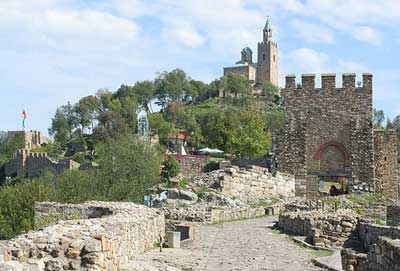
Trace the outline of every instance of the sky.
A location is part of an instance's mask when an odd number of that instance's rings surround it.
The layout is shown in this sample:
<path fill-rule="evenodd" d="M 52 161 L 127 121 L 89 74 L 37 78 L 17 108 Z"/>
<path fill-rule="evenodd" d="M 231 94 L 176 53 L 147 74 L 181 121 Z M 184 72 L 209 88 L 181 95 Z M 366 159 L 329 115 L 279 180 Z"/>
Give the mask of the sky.
<path fill-rule="evenodd" d="M 69 101 L 73 103 L 85 96 L 95 94 L 98 89 L 105 88 L 114 91 L 122 84 L 132 84 L 139 80 L 151 80 L 160 72 L 180 68 L 187 72 L 191 78 L 208 82 L 220 77 L 224 66 L 230 66 L 240 59 L 240 50 L 248 45 L 253 51 L 253 58 L 257 51 L 257 42 L 262 41 L 262 32 L 267 16 L 271 18 L 274 39 L 278 44 L 280 52 L 280 86 L 284 85 L 284 76 L 294 72 L 298 78 L 304 73 L 338 73 L 337 83 L 340 87 L 340 73 L 355 72 L 359 81 L 363 72 L 369 72 L 374 74 L 374 108 L 383 109 L 391 119 L 400 113 L 400 96 L 398 92 L 400 84 L 400 29 L 400 2 L 395 0 L 156 0 L 0 0 L 0 130 L 21 130 L 21 113 L 23 107 L 28 112 L 27 129 L 35 129 L 47 132 L 56 109 Z"/>

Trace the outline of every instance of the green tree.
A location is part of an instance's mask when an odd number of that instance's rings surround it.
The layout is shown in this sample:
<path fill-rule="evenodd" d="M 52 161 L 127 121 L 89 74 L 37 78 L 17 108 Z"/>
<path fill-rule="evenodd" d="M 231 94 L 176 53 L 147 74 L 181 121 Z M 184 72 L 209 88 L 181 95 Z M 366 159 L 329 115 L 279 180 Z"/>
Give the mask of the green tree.
<path fill-rule="evenodd" d="M 180 171 L 180 167 L 179 163 L 174 157 L 170 157 L 170 158 L 163 161 L 162 166 L 162 170 L 161 175 L 164 181 L 168 181 L 172 178 L 178 175 Z"/>
<path fill-rule="evenodd" d="M 48 190 L 47 196 L 47 200 L 56 202 L 67 203 L 81 203 L 90 200 L 105 200 L 105 198 L 102 198 L 97 189 L 97 180 L 95 174 L 97 172 L 91 171 L 68 170 L 58 175 L 52 175 L 52 174 L 44 176 L 38 179 Z"/>
<path fill-rule="evenodd" d="M 189 79 L 184 71 L 180 69 L 176 69 L 172 71 L 160 73 L 155 80 L 154 85 L 155 83 L 155 92 L 156 96 L 159 100 L 163 110 L 166 106 L 170 102 L 168 101 L 173 101 L 177 102 L 181 101 L 184 95 L 189 89 Z"/>
<path fill-rule="evenodd" d="M 126 125 L 125 121 L 119 112 L 111 111 L 101 112 L 98 116 L 98 121 L 99 123 L 94 130 L 93 133 L 95 140 L 99 142 L 104 142 L 116 137 L 119 135 L 127 133 L 128 129 L 127 125 Z"/>
<path fill-rule="evenodd" d="M 168 134 L 173 132 L 174 131 L 174 127 L 170 123 L 165 120 L 162 113 L 155 113 L 148 115 L 148 118 L 150 129 L 154 129 L 156 130 L 159 137 L 159 139 L 161 143 L 166 144 L 167 142 Z"/>
<path fill-rule="evenodd" d="M 373 112 L 373 124 L 374 128 L 378 128 L 381 129 L 383 128 L 383 124 L 385 120 L 385 115 L 383 110 L 376 110 L 374 107 Z"/>
<path fill-rule="evenodd" d="M 84 128 L 88 128 L 90 127 L 93 131 L 94 125 L 94 121 L 99 110 L 100 105 L 100 101 L 98 97 L 94 96 L 90 95 L 92 96 L 87 96 L 79 100 L 75 107 L 75 110 L 77 114 L 78 121 L 81 126 L 82 130 L 84 130 Z"/>
<path fill-rule="evenodd" d="M 206 112 L 205 116 L 206 120 L 205 124 L 202 128 L 202 133 L 205 140 L 206 145 L 214 148 L 225 149 L 225 145 L 227 141 L 227 136 L 225 124 L 225 115 L 223 111 L 219 110 L 214 110 Z"/>
<path fill-rule="evenodd" d="M 34 205 L 35 201 L 44 201 L 47 197 L 48 189 L 36 180 L 31 182 L 17 184 L 14 186 L 2 186 L 0 189 L 0 239 L 9 239 L 20 233 L 34 229 Z"/>
<path fill-rule="evenodd" d="M 262 95 L 269 101 L 273 102 L 276 100 L 277 96 L 279 93 L 280 89 L 276 86 L 269 82 L 265 82 L 267 83 L 263 83 L 261 88 L 262 90 Z"/>
<path fill-rule="evenodd" d="M 236 74 L 228 74 L 227 76 L 223 76 L 221 79 L 221 83 L 223 88 L 228 91 L 235 95 L 235 97 L 237 97 L 242 94 L 246 95 L 251 94 L 252 89 L 251 82 L 244 77 L 240 75 Z"/>
<path fill-rule="evenodd" d="M 138 102 L 143 110 L 145 110 L 147 114 L 152 113 L 153 113 L 151 102 L 155 94 L 154 82 L 150 81 L 139 81 L 138 83 L 137 81 L 133 87 L 134 92 L 137 98 Z"/>
<path fill-rule="evenodd" d="M 146 189 L 160 182 L 161 156 L 156 147 L 147 142 L 139 140 L 133 135 L 122 135 L 105 143 L 99 144 L 96 149 L 100 171 L 96 174 L 97 184 L 97 189 L 103 196 L 109 200 L 125 200 L 141 202 L 145 193 Z"/>
<path fill-rule="evenodd" d="M 259 157 L 267 153 L 270 148 L 272 141 L 272 136 L 271 132 L 265 132 L 266 128 L 265 123 L 260 114 L 252 110 L 246 110 L 248 111 L 235 112 L 228 115 L 228 120 L 229 124 L 227 133 L 228 135 L 228 139 L 227 146 L 229 151 L 243 158 L 254 158 Z"/>

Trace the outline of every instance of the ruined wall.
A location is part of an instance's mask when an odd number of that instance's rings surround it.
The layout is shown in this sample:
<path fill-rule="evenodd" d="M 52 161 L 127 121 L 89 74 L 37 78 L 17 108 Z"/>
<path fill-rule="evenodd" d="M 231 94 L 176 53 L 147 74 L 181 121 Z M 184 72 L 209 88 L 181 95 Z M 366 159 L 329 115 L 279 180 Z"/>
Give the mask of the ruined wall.
<path fill-rule="evenodd" d="M 377 243 L 379 239 L 379 237 L 384 236 L 393 239 L 400 239 L 400 228 L 396 227 L 377 225 L 378 224 L 363 223 L 359 223 L 358 230 L 360 240 L 363 242 L 365 248 L 367 248 L 367 249 L 372 245 Z"/>
<path fill-rule="evenodd" d="M 224 194 L 230 197 L 235 197 L 245 202 L 266 197 L 275 197 L 287 199 L 295 197 L 295 181 L 293 175 L 277 172 L 275 175 L 269 172 L 266 168 L 255 166 L 250 166 L 245 168 L 231 167 L 218 170 L 199 176 L 198 178 L 202 179 L 207 183 L 218 183 L 218 186 Z"/>
<path fill-rule="evenodd" d="M 329 247 L 340 246 L 353 235 L 356 230 L 357 222 L 357 215 L 349 210 L 340 210 L 336 212 L 312 211 L 304 211 L 283 213 L 279 215 L 279 228 L 286 232 L 297 235 L 306 236 L 308 241 L 313 245 L 323 247 Z"/>
<path fill-rule="evenodd" d="M 386 219 L 386 225 L 391 226 L 399 227 L 400 225 L 400 206 L 398 205 L 390 205 L 392 206 L 387 206 Z"/>
<path fill-rule="evenodd" d="M 215 223 L 233 220 L 252 218 L 259 217 L 265 215 L 265 209 L 261 207 L 254 208 L 250 207 L 232 208 L 220 208 L 216 209 L 211 207 L 203 206 L 188 206 L 190 207 L 164 208 L 163 209 L 166 219 L 184 221 L 192 222 L 209 223 Z"/>
<path fill-rule="evenodd" d="M 79 164 L 71 160 L 65 160 L 57 161 L 50 159 L 46 153 L 33 153 L 26 149 L 22 150 L 19 150 L 14 154 L 12 158 L 9 162 L 5 164 L 5 172 L 6 176 L 18 176 L 31 178 L 39 176 L 43 174 L 48 171 L 53 173 L 58 174 L 68 169 L 75 169 L 79 168 Z"/>
<path fill-rule="evenodd" d="M 389 238 L 384 237 L 380 237 L 377 244 L 372 245 L 368 254 L 368 259 L 369 271 L 389 271 L 400 270 L 400 240 L 393 240 Z"/>
<path fill-rule="evenodd" d="M 279 170 L 295 174 L 297 179 L 299 179 L 304 190 L 305 175 L 317 175 L 321 173 L 328 175 L 353 176 L 353 181 L 351 185 L 353 190 L 365 189 L 369 191 L 374 189 L 374 176 L 372 126 L 372 74 L 363 74 L 363 87 L 355 87 L 355 74 L 343 74 L 343 88 L 336 88 L 336 79 L 334 74 L 322 74 L 321 88 L 315 88 L 315 74 L 304 74 L 301 86 L 296 86 L 296 77 L 292 75 L 287 76 L 285 88 L 283 92 L 284 102 L 283 106 L 287 114 L 287 119 L 284 127 L 276 138 L 280 138 L 274 142 L 274 151 L 277 156 Z"/>
<path fill-rule="evenodd" d="M 21 235 L 14 239 L 0 242 L 0 270 L 15 270 L 9 268 L 13 267 L 17 270 L 108 270 L 116 270 L 139 254 L 152 247 L 159 239 L 160 232 L 164 234 L 165 225 L 163 212 L 132 203 L 102 202 L 89 202 L 81 205 L 64 205 L 47 203 L 38 205 L 38 215 L 43 216 L 48 212 L 54 215 L 58 213 L 75 213 L 83 217 L 94 215 L 98 218 L 60 221 L 53 225 L 44 228 L 40 231 L 34 231 Z"/>
<path fill-rule="evenodd" d="M 398 198 L 399 190 L 398 172 L 397 155 L 397 136 L 395 130 L 391 130 L 387 131 L 387 139 L 383 130 L 374 130 L 374 150 L 375 172 L 375 182 L 376 192 L 380 192 L 391 198 Z"/>

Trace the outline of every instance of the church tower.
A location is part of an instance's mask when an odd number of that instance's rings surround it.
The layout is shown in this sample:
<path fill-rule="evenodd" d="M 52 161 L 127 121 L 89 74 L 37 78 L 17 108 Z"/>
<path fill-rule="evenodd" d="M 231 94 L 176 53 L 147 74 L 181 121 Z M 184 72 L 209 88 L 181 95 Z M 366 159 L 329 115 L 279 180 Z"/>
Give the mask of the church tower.
<path fill-rule="evenodd" d="M 272 41 L 272 30 L 270 26 L 269 19 L 267 19 L 265 26 L 263 30 L 263 41 L 258 44 L 258 57 L 256 77 L 256 81 L 258 84 L 262 84 L 266 82 L 269 82 L 278 87 L 278 73 L 279 53 L 278 48 L 276 43 Z"/>

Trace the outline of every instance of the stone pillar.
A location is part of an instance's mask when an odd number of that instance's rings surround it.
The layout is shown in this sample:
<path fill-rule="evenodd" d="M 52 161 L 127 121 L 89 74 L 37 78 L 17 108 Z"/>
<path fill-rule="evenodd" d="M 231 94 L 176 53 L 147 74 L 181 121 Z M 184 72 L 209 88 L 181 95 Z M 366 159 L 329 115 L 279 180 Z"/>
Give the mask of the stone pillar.
<path fill-rule="evenodd" d="M 171 248 L 180 248 L 181 233 L 180 232 L 176 232 L 170 231 L 168 232 L 167 233 L 167 237 L 168 247 Z"/>

